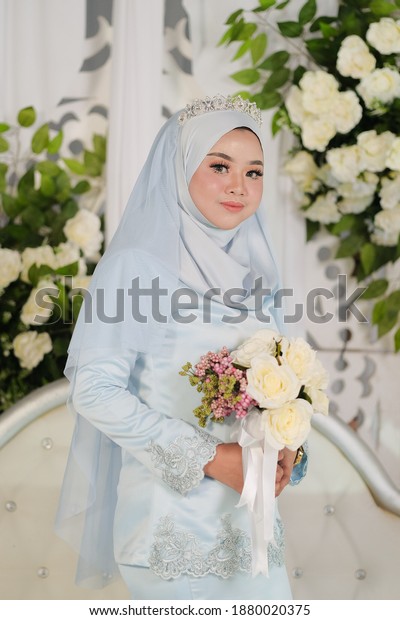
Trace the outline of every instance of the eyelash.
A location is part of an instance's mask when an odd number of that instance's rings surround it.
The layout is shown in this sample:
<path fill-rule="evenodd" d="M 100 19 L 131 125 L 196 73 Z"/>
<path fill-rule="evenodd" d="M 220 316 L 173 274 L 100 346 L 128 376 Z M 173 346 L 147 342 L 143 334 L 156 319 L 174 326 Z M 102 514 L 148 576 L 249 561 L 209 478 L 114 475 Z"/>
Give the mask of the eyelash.
<path fill-rule="evenodd" d="M 224 168 L 229 171 L 230 167 L 230 166 L 227 162 L 223 161 L 223 162 L 214 163 L 209 166 L 217 173 L 221 172 L 220 168 Z M 257 178 L 262 177 L 264 173 L 260 170 L 258 169 L 248 170 L 247 175 L 251 174 L 249 175 L 255 174 Z M 253 179 L 255 178 L 253 177 L 249 177 Z"/>

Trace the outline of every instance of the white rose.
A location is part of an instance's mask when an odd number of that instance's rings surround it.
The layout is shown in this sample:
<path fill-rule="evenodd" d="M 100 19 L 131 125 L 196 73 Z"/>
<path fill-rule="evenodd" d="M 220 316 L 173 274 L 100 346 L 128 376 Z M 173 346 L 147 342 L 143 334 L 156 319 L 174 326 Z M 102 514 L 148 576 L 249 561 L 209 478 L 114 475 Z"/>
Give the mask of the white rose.
<path fill-rule="evenodd" d="M 395 137 L 392 143 L 385 163 L 388 168 L 396 171 L 400 171 L 400 137 Z"/>
<path fill-rule="evenodd" d="M 331 169 L 331 172 L 336 179 L 342 182 L 354 181 L 358 176 L 362 169 L 361 152 L 359 146 L 355 145 L 351 145 L 351 146 L 336 148 L 329 150 L 326 155 L 327 161 Z"/>
<path fill-rule="evenodd" d="M 257 402 L 261 408 L 276 408 L 281 406 L 289 400 L 293 400 L 298 396 L 301 384 L 298 378 L 292 369 L 286 365 L 280 365 L 275 358 L 267 354 L 261 354 L 251 360 L 251 366 L 247 371 L 247 380 L 248 382 L 247 391 Z"/>
<path fill-rule="evenodd" d="M 304 121 L 308 114 L 304 108 L 303 103 L 303 94 L 298 86 L 291 86 L 288 92 L 288 94 L 285 100 L 285 104 L 290 118 L 293 123 L 301 127 Z"/>
<path fill-rule="evenodd" d="M 305 390 L 307 394 L 310 398 L 312 402 L 312 406 L 315 413 L 320 413 L 324 415 L 328 415 L 329 411 L 329 399 L 325 392 L 319 389 L 314 388 L 310 387 Z"/>
<path fill-rule="evenodd" d="M 313 408 L 309 402 L 304 399 L 295 399 L 274 410 L 262 412 L 262 424 L 268 443 L 274 448 L 279 450 L 286 446 L 292 450 L 296 450 L 304 443 L 308 436 L 311 429 L 311 418 L 313 414 Z"/>
<path fill-rule="evenodd" d="M 101 231 L 101 225 L 100 218 L 95 214 L 85 209 L 80 209 L 75 216 L 67 221 L 64 227 L 64 233 L 68 240 L 82 250 L 85 256 L 90 259 L 96 259 L 100 250 L 103 239 L 103 235 Z"/>
<path fill-rule="evenodd" d="M 373 194 L 372 196 L 345 198 L 338 202 L 338 207 L 339 211 L 343 214 L 356 214 L 361 213 L 367 209 L 374 200 Z"/>
<path fill-rule="evenodd" d="M 22 308 L 20 317 L 22 322 L 26 325 L 41 325 L 47 321 L 51 315 L 54 307 L 54 302 L 50 299 L 49 295 L 57 296 L 59 291 L 57 287 L 51 282 L 42 281 L 38 284 L 37 288 L 33 288 L 27 300 Z"/>
<path fill-rule="evenodd" d="M 376 59 L 369 51 L 369 49 L 365 42 L 358 35 L 350 35 L 343 40 L 338 53 L 337 62 L 337 68 L 340 74 L 346 77 L 351 77 L 355 79 L 363 78 L 374 70 L 376 65 Z"/>
<path fill-rule="evenodd" d="M 344 198 L 338 203 L 338 207 L 341 213 L 361 213 L 373 202 L 376 189 L 379 179 L 374 173 L 367 173 L 368 175 L 367 180 L 364 181 L 360 179 L 353 183 L 346 183 L 339 186 L 337 192 Z"/>
<path fill-rule="evenodd" d="M 356 88 L 357 92 L 360 94 L 368 108 L 379 108 L 381 104 L 389 103 L 400 96 L 400 76 L 398 71 L 386 67 L 381 69 L 376 69 L 371 73 L 362 79 L 360 83 Z"/>
<path fill-rule="evenodd" d="M 311 374 L 308 380 L 306 385 L 307 389 L 312 388 L 323 390 L 327 388 L 329 379 L 328 373 L 322 364 L 319 358 L 315 358 L 314 365 Z"/>
<path fill-rule="evenodd" d="M 289 345 L 284 354 L 284 359 L 289 365 L 303 384 L 308 381 L 313 370 L 316 357 L 316 353 L 308 343 L 303 338 L 294 338 L 289 341 Z"/>
<path fill-rule="evenodd" d="M 379 229 L 375 229 L 373 233 L 371 233 L 370 237 L 372 242 L 377 245 L 388 247 L 397 246 L 399 236 L 398 232 L 392 231 L 384 231 Z"/>
<path fill-rule="evenodd" d="M 72 290 L 88 290 L 90 285 L 91 280 L 91 276 L 77 276 L 72 278 Z"/>
<path fill-rule="evenodd" d="M 375 215 L 374 222 L 375 226 L 383 231 L 387 233 L 399 234 L 400 230 L 400 205 L 390 210 L 386 209 L 379 212 Z"/>
<path fill-rule="evenodd" d="M 285 165 L 284 170 L 304 192 L 313 192 L 317 190 L 320 184 L 316 177 L 318 169 L 311 154 L 305 151 L 298 151 Z"/>
<path fill-rule="evenodd" d="M 28 275 L 29 270 L 35 263 L 39 268 L 42 264 L 48 266 L 51 268 L 55 268 L 55 258 L 53 248 L 47 245 L 32 248 L 28 247 L 24 249 L 21 256 L 22 260 L 22 270 L 21 279 L 25 282 L 29 283 L 30 281 Z"/>
<path fill-rule="evenodd" d="M 20 367 L 30 370 L 36 367 L 42 360 L 45 354 L 50 352 L 52 349 L 52 342 L 49 334 L 45 333 L 40 334 L 35 331 L 29 331 L 17 335 L 13 341 L 14 354 L 19 359 Z"/>
<path fill-rule="evenodd" d="M 359 122 L 363 116 L 362 107 L 356 94 L 351 91 L 337 93 L 335 98 L 332 109 L 328 116 L 329 120 L 332 120 L 338 132 L 345 134 L 352 130 Z"/>
<path fill-rule="evenodd" d="M 78 261 L 78 276 L 85 276 L 87 271 L 87 266 L 85 260 L 81 256 L 79 248 L 73 244 L 69 242 L 63 242 L 56 247 L 54 251 L 55 255 L 55 268 L 61 268 L 74 263 Z"/>
<path fill-rule="evenodd" d="M 378 22 L 370 23 L 366 36 L 368 43 L 382 54 L 386 55 L 394 53 L 400 53 L 400 20 L 396 21 L 388 17 L 387 18 L 383 18 Z"/>
<path fill-rule="evenodd" d="M 382 186 L 379 194 L 381 207 L 384 209 L 391 209 L 399 205 L 400 205 L 400 173 L 393 178 L 382 177 Z"/>
<path fill-rule="evenodd" d="M 335 95 L 337 94 L 339 85 L 335 78 L 330 74 L 321 70 L 316 71 L 306 71 L 300 80 L 299 85 L 303 93 L 302 101 L 304 109 L 308 112 L 319 115 L 324 114 L 331 108 Z"/>
<path fill-rule="evenodd" d="M 319 152 L 324 152 L 330 141 L 336 134 L 336 129 L 334 123 L 326 118 L 309 117 L 304 120 L 301 135 L 302 141 L 305 147 L 310 150 L 315 150 Z"/>
<path fill-rule="evenodd" d="M 14 281 L 18 278 L 22 268 L 22 264 L 21 257 L 18 251 L 13 250 L 5 248 L 0 248 L 0 290 L 6 288 L 10 283 Z"/>
<path fill-rule="evenodd" d="M 307 210 L 303 211 L 303 215 L 309 220 L 319 222 L 323 224 L 328 224 L 337 222 L 341 219 L 341 215 L 338 209 L 337 202 L 337 195 L 335 191 L 329 191 L 327 194 L 318 196 L 311 206 Z"/>
<path fill-rule="evenodd" d="M 322 167 L 318 169 L 318 179 L 326 186 L 332 188 L 337 188 L 340 184 L 339 180 L 334 176 L 330 165 L 327 163 L 322 166 Z"/>
<path fill-rule="evenodd" d="M 369 130 L 359 134 L 357 138 L 357 142 L 360 149 L 360 156 L 362 169 L 374 172 L 380 172 L 385 169 L 387 157 L 392 145 L 395 136 L 392 132 L 388 131 L 379 134 L 374 130 Z"/>
<path fill-rule="evenodd" d="M 239 347 L 230 354 L 234 362 L 247 368 L 251 367 L 251 360 L 261 353 L 267 353 L 271 355 L 275 355 L 276 351 L 277 342 L 282 340 L 282 337 L 274 330 L 263 328 L 265 329 L 258 330 L 249 338 L 244 341 Z"/>

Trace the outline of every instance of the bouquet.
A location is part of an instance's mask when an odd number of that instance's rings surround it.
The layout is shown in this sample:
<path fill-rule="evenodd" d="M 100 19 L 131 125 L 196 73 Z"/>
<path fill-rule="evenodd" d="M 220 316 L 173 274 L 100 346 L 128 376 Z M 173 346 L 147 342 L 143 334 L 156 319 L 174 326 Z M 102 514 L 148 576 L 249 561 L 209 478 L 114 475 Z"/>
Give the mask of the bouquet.
<path fill-rule="evenodd" d="M 201 357 L 199 362 L 193 366 L 190 362 L 184 365 L 180 374 L 188 377 L 190 382 L 202 395 L 201 403 L 194 411 L 200 426 L 205 427 L 208 421 L 223 423 L 226 418 L 234 414 L 238 422 L 234 427 L 232 438 L 243 447 L 244 486 L 238 506 L 246 505 L 250 512 L 252 523 L 253 573 L 268 574 L 267 557 L 268 543 L 273 540 L 275 476 L 279 450 L 286 448 L 295 451 L 304 443 L 311 429 L 311 420 L 314 413 L 328 414 L 329 401 L 325 392 L 328 382 L 328 375 L 310 345 L 301 338 L 289 339 L 270 329 L 260 329 L 231 353 L 225 346 L 218 352 L 209 352 Z"/>

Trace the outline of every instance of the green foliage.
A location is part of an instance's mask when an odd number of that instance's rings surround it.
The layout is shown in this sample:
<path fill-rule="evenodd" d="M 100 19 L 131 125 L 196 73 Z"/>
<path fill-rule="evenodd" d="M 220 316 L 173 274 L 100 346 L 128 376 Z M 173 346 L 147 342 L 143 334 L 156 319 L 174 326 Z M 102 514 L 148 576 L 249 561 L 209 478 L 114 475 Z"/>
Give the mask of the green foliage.
<path fill-rule="evenodd" d="M 337 65 L 338 53 L 344 40 L 351 35 L 361 37 L 368 53 L 373 56 L 375 65 L 366 72 L 386 67 L 399 73 L 400 56 L 395 45 L 389 53 L 381 49 L 382 41 L 374 46 L 366 36 L 370 26 L 384 18 L 400 19 L 400 0 L 353 0 L 349 2 L 339 0 L 336 15 L 320 15 L 316 0 L 305 0 L 298 9 L 289 1 L 258 0 L 252 11 L 238 9 L 226 21 L 227 29 L 219 43 L 237 48 L 233 59 L 240 62 L 241 69 L 230 75 L 234 81 L 248 88 L 240 94 L 257 104 L 262 110 L 273 109 L 271 129 L 274 136 L 283 129 L 289 130 L 296 139 L 295 150 L 288 155 L 288 172 L 298 184 L 300 192 L 304 195 L 301 211 L 305 218 L 307 242 L 321 230 L 337 239 L 336 259 L 352 259 L 351 274 L 367 287 L 363 295 L 363 300 L 371 300 L 372 323 L 377 326 L 378 337 L 383 336 L 399 325 L 399 296 L 398 283 L 382 277 L 382 269 L 400 259 L 400 234 L 396 245 L 397 227 L 392 233 L 387 224 L 381 230 L 378 217 L 383 208 L 380 193 L 384 185 L 400 177 L 399 168 L 365 167 L 347 180 L 347 192 L 352 183 L 374 183 L 369 204 L 352 209 L 351 201 L 358 196 L 356 188 L 348 206 L 340 189 L 343 179 L 332 180 L 333 173 L 327 176 L 326 169 L 331 167 L 326 156 L 331 149 L 340 149 L 357 145 L 358 136 L 364 132 L 376 132 L 376 136 L 389 132 L 400 139 L 400 97 L 365 100 L 358 88 L 362 76 L 343 75 Z M 337 93 L 350 92 L 357 98 L 361 116 L 346 131 L 336 127 L 324 143 L 317 143 L 306 137 L 298 110 L 296 115 L 294 102 L 291 109 L 288 100 L 289 93 L 302 97 L 304 82 L 302 78 L 306 72 L 320 76 L 328 75 L 337 83 Z M 306 181 L 296 180 L 300 171 L 290 173 L 290 164 L 297 154 L 312 157 L 314 181 L 312 187 L 305 187 Z M 317 111 L 304 107 L 307 119 L 327 121 L 326 110 L 323 106 Z M 327 201 L 333 193 L 335 197 L 335 205 L 329 204 L 333 216 L 317 214 L 322 202 Z M 282 44 L 278 43 L 278 51 L 271 52 L 269 45 L 272 34 L 281 36 Z M 400 328 L 394 334 L 394 349 L 400 351 Z M 290 17 L 282 10 L 291 5 L 294 9 Z"/>
<path fill-rule="evenodd" d="M 63 130 L 54 130 L 51 122 L 37 126 L 37 113 L 31 106 L 18 111 L 15 125 L 0 122 L 0 261 L 2 268 L 0 272 L 0 413 L 34 389 L 63 376 L 68 344 L 82 303 L 85 284 L 82 278 L 89 277 L 98 258 L 85 255 L 85 248 L 66 236 L 64 225 L 86 207 L 90 207 L 90 198 L 94 182 L 97 192 L 101 191 L 106 152 L 106 140 L 104 136 L 94 134 L 91 148 L 86 148 L 80 158 L 71 157 L 68 151 L 62 153 L 64 136 Z M 50 344 L 33 364 L 26 363 L 28 349 L 17 355 L 16 343 L 21 336 L 46 339 Z M 43 304 L 38 306 L 39 323 L 26 315 L 28 304 L 37 289 Z M 92 214 L 101 229 L 101 217 Z M 47 298 L 38 289 L 50 290 Z"/>

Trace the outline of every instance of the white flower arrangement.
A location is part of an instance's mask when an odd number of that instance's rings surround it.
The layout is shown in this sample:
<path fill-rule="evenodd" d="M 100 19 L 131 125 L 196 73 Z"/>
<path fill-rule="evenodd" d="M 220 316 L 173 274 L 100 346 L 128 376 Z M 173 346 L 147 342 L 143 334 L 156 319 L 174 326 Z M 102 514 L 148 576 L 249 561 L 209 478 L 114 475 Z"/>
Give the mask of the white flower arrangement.
<path fill-rule="evenodd" d="M 296 137 L 297 143 L 286 159 L 284 170 L 293 180 L 298 193 L 301 210 L 307 223 L 307 240 L 321 229 L 338 238 L 337 258 L 353 258 L 352 275 L 368 286 L 362 298 L 374 300 L 370 318 L 379 338 L 393 330 L 395 351 L 400 351 L 400 290 L 397 282 L 382 276 L 382 268 L 400 260 L 399 188 L 400 156 L 400 2 L 396 0 L 356 0 L 350 3 L 339 0 L 337 15 L 317 15 L 316 0 L 306 0 L 298 12 L 297 20 L 285 21 L 282 17 L 285 8 L 291 1 L 260 0 L 252 11 L 239 9 L 226 20 L 227 30 L 219 43 L 237 44 L 236 59 L 248 58 L 250 66 L 232 75 L 235 80 L 249 89 L 239 93 L 257 103 L 261 109 L 277 108 L 272 123 L 273 134 L 286 127 Z M 283 48 L 267 56 L 269 28 L 281 34 L 284 40 Z"/>
<path fill-rule="evenodd" d="M 68 345 L 91 274 L 101 254 L 103 238 L 101 216 L 91 209 L 88 196 L 92 194 L 98 208 L 102 182 L 102 173 L 105 160 L 105 139 L 94 135 L 94 151 L 84 151 L 83 162 L 67 157 L 61 157 L 62 130 L 52 137 L 49 123 L 35 129 L 36 115 L 34 108 L 25 108 L 19 112 L 16 126 L 0 123 L 0 267 L 0 384 L 0 413 L 30 391 L 63 375 Z M 30 140 L 31 152 L 23 153 L 21 132 L 26 132 L 31 126 L 33 130 Z M 92 182 L 97 188 L 93 193 Z"/>

